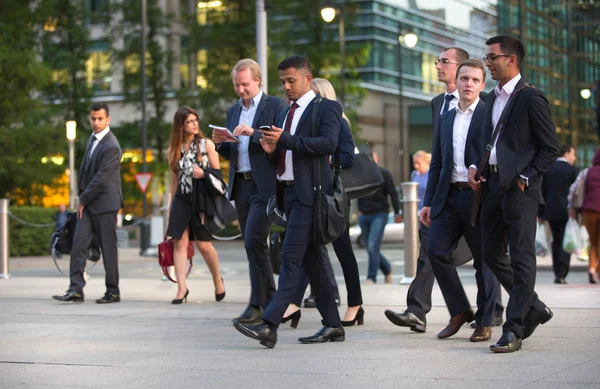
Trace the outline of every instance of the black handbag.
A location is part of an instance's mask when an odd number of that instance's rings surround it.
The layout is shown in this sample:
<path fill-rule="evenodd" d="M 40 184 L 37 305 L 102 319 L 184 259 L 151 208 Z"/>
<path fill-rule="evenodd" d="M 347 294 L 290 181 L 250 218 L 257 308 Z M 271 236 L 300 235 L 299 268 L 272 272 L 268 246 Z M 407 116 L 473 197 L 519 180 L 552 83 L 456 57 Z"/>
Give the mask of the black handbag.
<path fill-rule="evenodd" d="M 366 144 L 355 147 L 355 157 L 352 166 L 349 168 L 341 170 L 341 175 L 344 186 L 344 189 L 348 199 L 356 199 L 370 195 L 376 192 L 381 186 L 383 182 L 383 177 L 380 169 L 374 159 L 371 151 Z"/>
<path fill-rule="evenodd" d="M 215 171 L 215 169 L 206 168 L 205 171 L 205 177 L 207 184 L 207 190 L 213 205 L 213 216 L 205 215 L 204 226 L 211 235 L 215 235 L 238 219 L 236 210 L 229 200 L 226 191 L 227 186 L 220 175 L 220 171 Z"/>
<path fill-rule="evenodd" d="M 324 245 L 333 241 L 343 234 L 349 222 L 349 202 L 344 190 L 339 164 L 334 167 L 332 187 L 332 195 L 322 192 L 321 181 L 320 161 L 322 157 L 313 157 L 312 163 L 313 167 L 313 188 L 315 192 L 314 214 L 313 221 L 313 243 L 320 245 Z M 316 138 L 319 134 L 318 112 L 321 98 L 315 99 L 312 115 L 312 136 Z M 336 150 L 335 161 L 339 161 L 339 154 Z"/>

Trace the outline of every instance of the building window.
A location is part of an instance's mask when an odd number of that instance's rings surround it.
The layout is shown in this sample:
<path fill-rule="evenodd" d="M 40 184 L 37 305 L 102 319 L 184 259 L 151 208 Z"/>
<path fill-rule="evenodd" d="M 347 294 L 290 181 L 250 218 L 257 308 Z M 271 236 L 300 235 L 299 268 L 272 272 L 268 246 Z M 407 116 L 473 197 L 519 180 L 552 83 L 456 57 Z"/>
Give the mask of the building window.
<path fill-rule="evenodd" d="M 196 85 L 202 88 L 206 88 L 208 84 L 206 78 L 202 75 L 207 66 L 208 59 L 207 50 L 199 50 L 197 54 L 197 70 Z"/>
<path fill-rule="evenodd" d="M 110 91 L 112 76 L 112 70 L 109 53 L 104 51 L 99 51 L 95 52 L 92 52 L 86 63 L 86 79 L 89 87 L 91 87 L 93 91 Z"/>

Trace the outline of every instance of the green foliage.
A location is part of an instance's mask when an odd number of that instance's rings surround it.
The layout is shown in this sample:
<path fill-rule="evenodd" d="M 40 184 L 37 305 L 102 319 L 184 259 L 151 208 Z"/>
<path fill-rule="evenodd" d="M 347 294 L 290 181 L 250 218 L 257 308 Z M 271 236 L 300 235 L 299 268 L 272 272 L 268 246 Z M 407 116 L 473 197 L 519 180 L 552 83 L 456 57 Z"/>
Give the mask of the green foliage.
<path fill-rule="evenodd" d="M 50 237 L 55 229 L 53 224 L 51 227 L 33 227 L 25 225 L 9 216 L 9 256 L 14 257 L 38 255 L 49 255 Z M 10 212 L 19 218 L 31 223 L 38 224 L 42 224 L 53 223 L 58 210 L 38 207 L 10 207 Z"/>

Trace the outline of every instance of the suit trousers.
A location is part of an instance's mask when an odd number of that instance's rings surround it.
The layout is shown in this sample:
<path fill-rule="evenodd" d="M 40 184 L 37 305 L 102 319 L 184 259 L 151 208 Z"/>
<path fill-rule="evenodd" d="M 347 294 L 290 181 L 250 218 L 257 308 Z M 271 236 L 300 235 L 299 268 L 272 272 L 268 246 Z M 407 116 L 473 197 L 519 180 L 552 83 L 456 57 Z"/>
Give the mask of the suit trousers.
<path fill-rule="evenodd" d="M 258 190 L 253 179 L 236 178 L 232 194 L 244 240 L 244 245 L 248 260 L 251 287 L 250 304 L 257 307 L 265 307 L 275 293 L 275 285 L 267 241 L 271 223 L 266 211 L 268 200 Z"/>
<path fill-rule="evenodd" d="M 499 174 L 490 172 L 486 185 L 481 215 L 482 251 L 484 259 L 501 284 L 510 295 L 506 311 L 506 319 L 503 327 L 504 331 L 512 331 L 520 339 L 523 335 L 525 326 L 537 322 L 538 313 L 543 311 L 546 307 L 544 303 L 540 301 L 534 290 L 536 274 L 535 237 L 538 202 L 522 192 L 516 184 L 507 190 L 500 189 L 499 182 Z M 499 255 L 507 250 L 508 244 L 510 257 Z"/>
<path fill-rule="evenodd" d="M 548 220 L 553 239 L 552 244 L 552 254 L 553 270 L 556 278 L 563 279 L 567 277 L 570 267 L 571 254 L 564 251 L 562 245 L 568 219 L 563 220 Z"/>
<path fill-rule="evenodd" d="M 296 187 L 292 185 L 285 188 L 284 197 L 284 205 L 287 221 L 286 235 L 283 243 L 281 256 L 282 268 L 279 277 L 278 289 L 262 315 L 262 319 L 273 327 L 278 327 L 288 306 L 293 300 L 299 284 L 304 276 L 304 271 L 308 275 L 315 293 L 317 307 L 322 317 L 323 326 L 334 327 L 341 327 L 341 321 L 333 293 L 333 289 L 328 277 L 325 263 L 326 259 L 323 255 L 320 245 L 313 243 L 312 236 L 314 207 L 303 204 L 298 198 L 296 191 Z"/>
<path fill-rule="evenodd" d="M 358 266 L 356 258 L 354 254 L 349 234 L 349 224 L 344 232 L 339 238 L 332 242 L 334 250 L 342 268 L 347 292 L 347 305 L 350 307 L 362 305 L 362 296 Z M 330 261 L 327 259 L 326 264 L 328 271 L 327 275 L 334 288 L 334 296 L 337 300 L 340 298 L 337 284 Z M 300 284 L 293 303 L 299 307 L 305 294 L 306 288 L 308 284 L 307 276 Z M 323 246 L 324 255 L 328 256 L 327 249 Z"/>
<path fill-rule="evenodd" d="M 86 265 L 86 261 L 89 256 L 89 251 L 92 241 L 95 237 L 102 254 L 102 259 L 105 270 L 105 276 L 106 292 L 119 293 L 118 255 L 116 230 L 117 216 L 117 211 L 96 214 L 89 211 L 86 206 L 84 209 L 82 218 L 77 220 L 76 228 L 73 239 L 73 243 L 70 260 L 70 283 L 69 290 L 82 293 L 86 283 L 84 276 Z"/>

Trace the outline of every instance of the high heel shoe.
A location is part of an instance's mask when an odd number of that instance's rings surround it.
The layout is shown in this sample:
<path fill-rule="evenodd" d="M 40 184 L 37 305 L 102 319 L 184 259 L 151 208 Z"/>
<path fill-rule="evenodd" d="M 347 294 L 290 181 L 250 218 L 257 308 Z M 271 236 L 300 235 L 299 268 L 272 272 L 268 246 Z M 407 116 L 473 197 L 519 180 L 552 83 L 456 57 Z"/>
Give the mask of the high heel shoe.
<path fill-rule="evenodd" d="M 597 284 L 598 282 L 597 277 L 596 279 L 596 274 L 594 273 L 589 272 L 588 274 L 589 278 L 589 283 L 592 284 Z"/>
<path fill-rule="evenodd" d="M 350 326 L 354 326 L 355 322 L 358 325 L 363 325 L 364 323 L 364 313 L 365 313 L 361 305 L 358 310 L 354 319 L 349 321 L 341 321 L 342 326 L 346 327 Z"/>
<path fill-rule="evenodd" d="M 224 289 L 223 293 L 219 294 L 215 293 L 215 297 L 217 302 L 223 300 L 226 294 L 225 290 Z M 222 277 L 221 276 L 221 280 L 223 284 L 223 288 L 224 286 L 224 282 Z"/>
<path fill-rule="evenodd" d="M 183 298 L 179 299 L 174 299 L 172 300 L 172 304 L 183 304 L 181 303 L 185 300 L 186 304 L 187 302 L 187 298 L 189 293 L 189 289 L 186 289 L 186 292 Z"/>
<path fill-rule="evenodd" d="M 301 311 L 299 308 L 298 310 L 286 317 L 282 317 L 281 323 L 285 323 L 291 320 L 292 321 L 290 327 L 296 329 L 298 325 L 299 321 L 301 317 Z"/>

